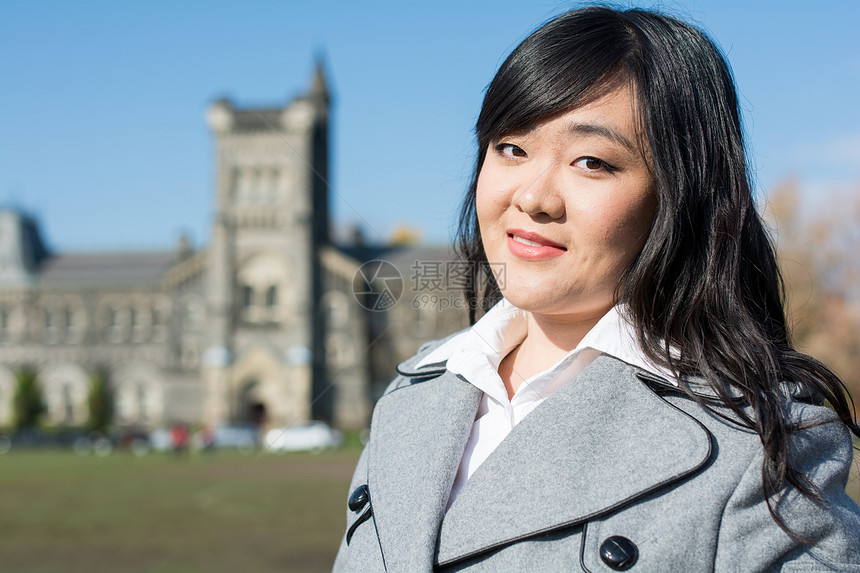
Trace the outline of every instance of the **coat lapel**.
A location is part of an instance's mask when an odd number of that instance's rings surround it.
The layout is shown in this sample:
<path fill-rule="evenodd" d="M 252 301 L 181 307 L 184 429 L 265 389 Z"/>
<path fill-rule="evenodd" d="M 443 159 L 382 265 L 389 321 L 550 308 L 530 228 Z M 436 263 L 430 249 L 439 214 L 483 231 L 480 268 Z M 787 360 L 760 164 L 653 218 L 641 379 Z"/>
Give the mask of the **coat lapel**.
<path fill-rule="evenodd" d="M 472 476 L 446 514 L 439 533 L 438 562 L 444 565 L 538 533 L 579 524 L 593 517 L 610 511 L 695 472 L 707 463 L 711 450 L 710 435 L 701 423 L 658 397 L 636 377 L 637 369 L 608 356 L 601 356 L 572 382 L 547 399 L 518 425 Z"/>
<path fill-rule="evenodd" d="M 444 364 L 433 373 L 431 368 L 410 373 L 408 364 L 398 368 L 406 376 L 401 385 L 381 398 L 376 407 L 369 444 L 368 481 L 374 518 L 387 571 L 419 571 L 432 569 L 439 526 L 445 511 L 448 496 L 472 427 L 482 393 L 471 384 L 444 370 Z"/>

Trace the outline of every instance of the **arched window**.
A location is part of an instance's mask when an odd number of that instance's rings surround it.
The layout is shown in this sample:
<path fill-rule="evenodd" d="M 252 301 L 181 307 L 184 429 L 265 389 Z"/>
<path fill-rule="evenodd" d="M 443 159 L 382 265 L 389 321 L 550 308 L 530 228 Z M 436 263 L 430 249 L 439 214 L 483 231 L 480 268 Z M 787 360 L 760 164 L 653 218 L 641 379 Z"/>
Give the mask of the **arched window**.
<path fill-rule="evenodd" d="M 244 285 L 242 291 L 242 303 L 243 309 L 248 309 L 254 306 L 254 293 L 253 288 L 249 285 Z"/>
<path fill-rule="evenodd" d="M 238 284 L 243 285 L 237 295 L 237 301 L 242 321 L 246 323 L 256 323 L 281 322 L 284 318 L 279 310 L 289 298 L 289 288 L 287 264 L 282 255 L 271 253 L 262 253 L 251 257 L 240 265 L 238 276 Z"/>
<path fill-rule="evenodd" d="M 182 301 L 179 306 L 181 313 L 181 327 L 184 332 L 189 332 L 198 330 L 203 327 L 205 315 L 205 302 L 197 295 L 187 295 Z"/>
<path fill-rule="evenodd" d="M 195 368 L 199 362 L 199 357 L 198 344 L 196 339 L 192 337 L 186 337 L 180 342 L 179 349 L 179 361 L 182 368 L 189 369 Z"/>
<path fill-rule="evenodd" d="M 238 169 L 234 169 L 233 174 L 233 195 L 234 199 L 237 203 L 241 203 L 245 201 L 246 179 L 243 175 L 242 171 Z"/>
<path fill-rule="evenodd" d="M 270 178 L 270 198 L 280 199 L 281 194 L 281 180 L 282 174 L 279 169 L 276 168 L 271 171 Z"/>
<path fill-rule="evenodd" d="M 86 308 L 81 300 L 73 300 L 67 303 L 62 313 L 64 342 L 71 344 L 80 343 L 86 331 L 87 319 Z"/>
<path fill-rule="evenodd" d="M 251 203 L 259 203 L 260 201 L 261 192 L 263 191 L 263 174 L 260 169 L 256 169 L 251 173 L 253 173 L 252 178 L 250 200 Z"/>
<path fill-rule="evenodd" d="M 130 317 L 127 309 L 118 305 L 114 304 L 107 309 L 107 323 L 106 334 L 108 342 L 117 343 L 124 342 L 125 337 L 127 332 L 126 328 Z"/>
<path fill-rule="evenodd" d="M 46 343 L 51 344 L 58 342 L 60 338 L 59 319 L 59 311 L 55 309 L 46 309 L 44 312 L 44 339 Z"/>
<path fill-rule="evenodd" d="M 70 384 L 63 384 L 62 389 L 63 423 L 63 424 L 70 425 L 75 421 L 75 401 L 72 392 L 72 388 Z"/>
<path fill-rule="evenodd" d="M 136 387 L 138 410 L 138 421 L 145 424 L 150 421 L 150 417 L 147 391 L 144 385 L 141 384 Z"/>
<path fill-rule="evenodd" d="M 22 307 L 9 305 L 0 310 L 0 342 L 14 342 L 19 340 L 29 326 L 24 316 Z"/>
<path fill-rule="evenodd" d="M 128 314 L 129 328 L 131 336 L 131 341 L 138 343 L 146 341 L 151 335 L 153 324 L 153 312 L 149 301 L 137 299 L 129 309 Z"/>
<path fill-rule="evenodd" d="M 163 391 L 160 383 L 146 377 L 138 375 L 122 376 L 123 380 L 117 385 L 115 402 L 117 421 L 121 424 L 137 424 L 150 427 L 163 421 L 164 408 Z"/>
<path fill-rule="evenodd" d="M 150 309 L 151 313 L 148 317 L 151 325 L 151 340 L 154 342 L 160 342 L 166 339 L 167 335 L 168 321 L 172 311 L 170 300 L 163 296 L 160 296 L 153 301 Z"/>
<path fill-rule="evenodd" d="M 87 402 L 89 382 L 86 372 L 79 366 L 72 364 L 59 364 L 40 371 L 37 377 L 44 396 L 48 423 L 56 425 L 76 425 L 83 424 L 87 418 L 89 407 Z"/>
<path fill-rule="evenodd" d="M 277 322 L 278 318 L 277 314 L 278 308 L 278 296 L 277 287 L 274 285 L 270 285 L 266 290 L 266 317 L 269 322 Z"/>
<path fill-rule="evenodd" d="M 333 328 L 338 328 L 346 325 L 349 321 L 349 303 L 344 294 L 340 291 L 330 290 L 324 295 L 322 307 L 326 317 L 326 325 Z"/>
<path fill-rule="evenodd" d="M 67 308 L 64 311 L 65 328 L 66 326 L 67 331 L 71 331 L 75 329 L 75 323 L 74 314 L 71 309 Z"/>
<path fill-rule="evenodd" d="M 351 366 L 354 362 L 355 358 L 354 349 L 351 339 L 342 335 L 330 335 L 326 341 L 326 353 L 330 364 L 336 368 L 345 368 Z"/>
<path fill-rule="evenodd" d="M 10 332 L 9 333 L 10 313 L 4 309 L 0 311 L 0 341 L 4 341 L 8 340 Z"/>

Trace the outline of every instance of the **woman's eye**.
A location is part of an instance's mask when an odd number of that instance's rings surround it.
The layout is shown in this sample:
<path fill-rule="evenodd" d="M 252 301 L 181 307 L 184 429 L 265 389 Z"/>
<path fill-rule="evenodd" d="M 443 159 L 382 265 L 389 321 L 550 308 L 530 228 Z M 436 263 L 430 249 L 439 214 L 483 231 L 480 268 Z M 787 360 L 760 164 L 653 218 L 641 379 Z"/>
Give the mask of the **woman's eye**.
<path fill-rule="evenodd" d="M 602 160 L 592 157 L 582 157 L 574 162 L 573 165 L 589 171 L 594 171 L 605 170 L 610 171 L 613 169 Z"/>
<path fill-rule="evenodd" d="M 527 157 L 526 152 L 521 148 L 513 144 L 503 143 L 496 146 L 497 151 L 502 155 L 508 157 L 514 158 L 518 158 Z"/>

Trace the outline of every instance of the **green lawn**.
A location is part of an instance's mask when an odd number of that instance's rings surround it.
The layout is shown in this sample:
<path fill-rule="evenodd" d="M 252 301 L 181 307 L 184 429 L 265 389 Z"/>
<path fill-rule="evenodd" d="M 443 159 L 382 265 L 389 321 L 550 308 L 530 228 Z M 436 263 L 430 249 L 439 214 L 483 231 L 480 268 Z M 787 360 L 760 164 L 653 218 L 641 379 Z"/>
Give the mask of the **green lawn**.
<path fill-rule="evenodd" d="M 161 573 L 210 572 L 329 571 L 344 527 L 346 489 L 359 452 L 354 448 L 317 455 L 247 455 L 221 453 L 211 456 L 197 454 L 178 459 L 158 453 L 140 459 L 121 453 L 104 458 L 61 452 L 13 452 L 0 457 L 0 571 L 20 573 L 49 572 L 157 572 Z M 856 463 L 847 489 L 855 500 L 860 499 L 860 467 Z"/>
<path fill-rule="evenodd" d="M 213 456 L 193 455 L 178 459 L 160 453 L 141 458 L 118 454 L 103 458 L 60 452 L 13 452 L 0 457 L 0 572 L 210 572 L 329 571 L 345 524 L 345 495 L 359 452 L 355 449 L 319 455 L 246 455 L 221 452 Z"/>

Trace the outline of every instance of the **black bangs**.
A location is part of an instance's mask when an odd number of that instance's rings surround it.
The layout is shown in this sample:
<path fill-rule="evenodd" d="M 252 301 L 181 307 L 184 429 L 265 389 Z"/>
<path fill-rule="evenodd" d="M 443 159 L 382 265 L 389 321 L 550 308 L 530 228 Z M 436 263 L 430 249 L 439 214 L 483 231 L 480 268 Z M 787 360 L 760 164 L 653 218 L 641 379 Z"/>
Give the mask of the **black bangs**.
<path fill-rule="evenodd" d="M 607 15 L 614 13 L 601 7 L 565 14 L 534 32 L 513 51 L 501 66 L 486 93 L 482 110 L 476 125 L 479 148 L 485 150 L 490 141 L 508 134 L 526 130 L 541 121 L 597 99 L 625 81 L 627 62 L 636 45 L 635 37 L 619 16 L 607 26 Z"/>

